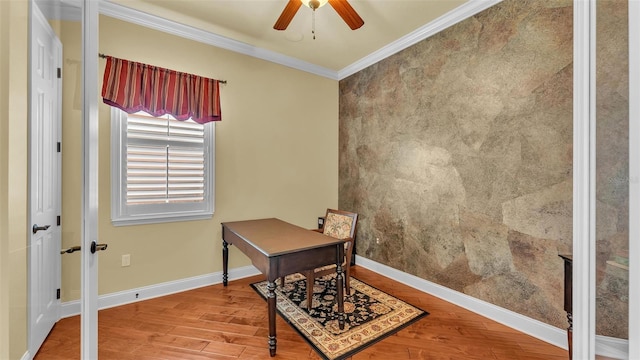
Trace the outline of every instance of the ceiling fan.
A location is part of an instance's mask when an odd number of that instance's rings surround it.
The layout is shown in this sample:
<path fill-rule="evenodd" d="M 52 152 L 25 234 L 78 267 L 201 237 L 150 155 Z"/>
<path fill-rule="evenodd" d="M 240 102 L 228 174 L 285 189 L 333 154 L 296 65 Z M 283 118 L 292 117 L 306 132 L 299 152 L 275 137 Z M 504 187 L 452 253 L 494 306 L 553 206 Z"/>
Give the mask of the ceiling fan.
<path fill-rule="evenodd" d="M 300 7 L 303 3 L 309 7 L 315 12 L 315 10 L 328 2 L 352 30 L 355 30 L 361 27 L 365 23 L 353 8 L 346 0 L 289 0 L 277 21 L 274 25 L 274 29 L 279 30 L 285 30 L 290 23 Z"/>

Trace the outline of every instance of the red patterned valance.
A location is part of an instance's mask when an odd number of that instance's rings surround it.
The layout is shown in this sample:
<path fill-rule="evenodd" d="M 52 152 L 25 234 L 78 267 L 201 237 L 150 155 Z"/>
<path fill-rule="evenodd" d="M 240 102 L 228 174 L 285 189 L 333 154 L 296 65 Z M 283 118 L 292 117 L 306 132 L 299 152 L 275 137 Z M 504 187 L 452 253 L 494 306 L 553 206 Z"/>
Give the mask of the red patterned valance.
<path fill-rule="evenodd" d="M 109 56 L 105 56 L 106 60 L 102 91 L 102 95 L 104 103 L 121 109 L 129 113 L 144 111 L 153 116 L 161 116 L 169 113 L 178 120 L 184 120 L 191 119 L 201 124 L 213 121 L 221 121 L 219 90 L 220 81 L 149 65 L 116 58 Z"/>

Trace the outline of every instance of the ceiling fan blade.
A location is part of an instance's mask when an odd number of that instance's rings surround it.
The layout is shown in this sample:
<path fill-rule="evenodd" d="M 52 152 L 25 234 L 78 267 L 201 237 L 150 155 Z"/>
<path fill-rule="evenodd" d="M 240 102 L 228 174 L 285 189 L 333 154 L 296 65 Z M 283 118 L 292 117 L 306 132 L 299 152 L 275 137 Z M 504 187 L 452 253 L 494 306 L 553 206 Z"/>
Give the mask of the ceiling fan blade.
<path fill-rule="evenodd" d="M 288 26 L 302 4 L 300 0 L 289 0 L 289 1 L 283 10 L 280 16 L 274 25 L 274 29 L 279 30 L 285 30 Z"/>
<path fill-rule="evenodd" d="M 329 3 L 334 9 L 342 18 L 352 30 L 360 28 L 364 23 L 362 19 L 353 8 L 346 0 L 328 0 Z"/>

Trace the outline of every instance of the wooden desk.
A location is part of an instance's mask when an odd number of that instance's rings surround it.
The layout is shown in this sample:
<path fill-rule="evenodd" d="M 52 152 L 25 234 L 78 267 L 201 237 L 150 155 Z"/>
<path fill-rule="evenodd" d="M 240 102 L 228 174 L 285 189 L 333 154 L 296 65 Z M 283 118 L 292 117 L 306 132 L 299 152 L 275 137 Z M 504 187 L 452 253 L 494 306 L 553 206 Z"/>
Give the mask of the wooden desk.
<path fill-rule="evenodd" d="M 275 283 L 276 279 L 294 273 L 335 263 L 337 267 L 337 284 L 338 320 L 340 329 L 344 329 L 343 278 L 342 264 L 344 256 L 344 241 L 296 226 L 275 218 L 232 222 L 222 223 L 223 256 L 223 284 L 227 287 L 228 279 L 228 244 L 234 245 L 250 258 L 254 266 L 260 270 L 267 278 L 267 295 L 269 326 L 269 333 L 268 340 L 270 356 L 275 356 L 276 350 L 276 327 L 275 322 L 276 306 Z"/>
<path fill-rule="evenodd" d="M 572 255 L 565 255 L 561 254 L 559 255 L 564 261 L 564 309 L 566 312 L 569 326 L 567 329 L 568 349 L 569 353 L 569 359 L 572 360 Z"/>

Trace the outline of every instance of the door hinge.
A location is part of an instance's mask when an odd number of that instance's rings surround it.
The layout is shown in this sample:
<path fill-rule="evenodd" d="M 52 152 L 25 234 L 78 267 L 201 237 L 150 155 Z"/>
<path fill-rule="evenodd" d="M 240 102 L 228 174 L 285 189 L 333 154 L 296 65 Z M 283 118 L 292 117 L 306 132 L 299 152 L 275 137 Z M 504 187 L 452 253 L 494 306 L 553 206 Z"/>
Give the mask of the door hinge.
<path fill-rule="evenodd" d="M 60 299 L 61 297 L 61 290 L 58 288 L 56 291 L 56 299 Z"/>
<path fill-rule="evenodd" d="M 60 79 L 61 77 L 61 69 L 59 66 L 57 69 L 57 78 Z"/>
<path fill-rule="evenodd" d="M 61 151 L 61 142 L 57 142 L 57 152 L 60 153 Z"/>
<path fill-rule="evenodd" d="M 57 226 L 60 226 L 61 224 L 61 217 L 59 214 L 57 217 Z"/>

